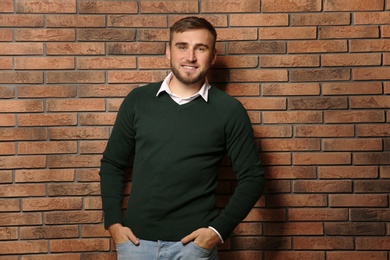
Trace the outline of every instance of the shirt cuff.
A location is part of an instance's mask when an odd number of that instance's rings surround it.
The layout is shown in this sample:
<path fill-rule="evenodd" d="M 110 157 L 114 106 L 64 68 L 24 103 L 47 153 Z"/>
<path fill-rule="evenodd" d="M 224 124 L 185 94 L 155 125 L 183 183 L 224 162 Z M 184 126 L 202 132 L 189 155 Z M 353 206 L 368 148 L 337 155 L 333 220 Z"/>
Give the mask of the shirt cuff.
<path fill-rule="evenodd" d="M 222 237 L 218 231 L 214 228 L 210 226 L 208 228 L 212 229 L 218 236 L 220 239 L 222 244 L 223 242 L 224 244 L 224 241 Z"/>

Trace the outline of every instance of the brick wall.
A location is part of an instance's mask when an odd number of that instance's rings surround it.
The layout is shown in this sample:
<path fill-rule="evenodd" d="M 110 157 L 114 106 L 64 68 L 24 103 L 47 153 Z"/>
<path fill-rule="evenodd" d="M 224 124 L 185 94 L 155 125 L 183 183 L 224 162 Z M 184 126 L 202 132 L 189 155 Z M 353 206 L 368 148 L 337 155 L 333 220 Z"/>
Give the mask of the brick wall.
<path fill-rule="evenodd" d="M 163 79 L 169 67 L 164 55 L 169 25 L 185 15 L 200 15 L 208 19 L 217 27 L 219 60 L 209 77 L 211 81 L 241 101 L 248 110 L 259 146 L 267 178 L 266 194 L 225 244 L 219 248 L 222 260 L 325 259 L 363 259 L 386 260 L 390 258 L 390 212 L 389 208 L 390 170 L 390 0 L 187 0 L 183 1 L 55 0 L 0 0 L 0 260 L 96 259 L 101 260 L 115 259 L 115 249 L 102 225 L 98 170 L 100 159 L 121 101 L 126 94 L 139 85 Z M 233 173 L 227 162 L 221 169 L 218 202 L 220 206 L 226 203 L 235 185 Z"/>

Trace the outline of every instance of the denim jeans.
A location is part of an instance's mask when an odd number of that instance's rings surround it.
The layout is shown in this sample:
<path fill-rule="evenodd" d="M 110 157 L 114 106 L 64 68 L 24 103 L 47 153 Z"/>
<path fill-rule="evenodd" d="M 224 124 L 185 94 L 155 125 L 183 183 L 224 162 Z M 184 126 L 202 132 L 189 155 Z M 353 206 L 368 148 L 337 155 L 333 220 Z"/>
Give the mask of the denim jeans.
<path fill-rule="evenodd" d="M 120 244 L 116 245 L 118 260 L 218 260 L 218 253 L 216 247 L 210 250 L 204 249 L 195 245 L 192 241 L 184 246 L 180 241 L 176 242 L 164 241 L 156 241 L 140 240 L 139 245 L 135 245 L 130 241 Z"/>

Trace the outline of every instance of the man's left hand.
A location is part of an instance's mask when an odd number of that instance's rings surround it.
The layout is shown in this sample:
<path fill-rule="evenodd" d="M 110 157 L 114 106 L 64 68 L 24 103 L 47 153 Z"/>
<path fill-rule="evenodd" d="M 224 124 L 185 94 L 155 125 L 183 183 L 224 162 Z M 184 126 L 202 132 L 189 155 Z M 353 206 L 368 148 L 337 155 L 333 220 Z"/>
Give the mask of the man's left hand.
<path fill-rule="evenodd" d="M 219 237 L 212 229 L 208 228 L 201 228 L 196 230 L 182 239 L 181 241 L 184 245 L 192 241 L 198 246 L 205 249 L 211 249 L 216 246 L 219 242 L 221 242 Z"/>

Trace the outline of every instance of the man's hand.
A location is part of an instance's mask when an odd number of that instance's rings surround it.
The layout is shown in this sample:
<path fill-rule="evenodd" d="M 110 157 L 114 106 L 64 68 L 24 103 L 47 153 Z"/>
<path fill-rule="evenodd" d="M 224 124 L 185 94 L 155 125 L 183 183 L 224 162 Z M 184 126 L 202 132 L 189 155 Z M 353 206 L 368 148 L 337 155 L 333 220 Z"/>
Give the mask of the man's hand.
<path fill-rule="evenodd" d="M 137 245 L 139 244 L 139 240 L 128 227 L 125 227 L 118 223 L 110 226 L 108 229 L 112 237 L 115 244 L 119 244 L 124 243 L 130 240 L 133 244 Z"/>
<path fill-rule="evenodd" d="M 198 246 L 205 249 L 211 249 L 216 246 L 219 242 L 221 242 L 219 237 L 212 229 L 208 228 L 200 228 L 183 238 L 181 241 L 184 245 L 192 241 Z"/>

